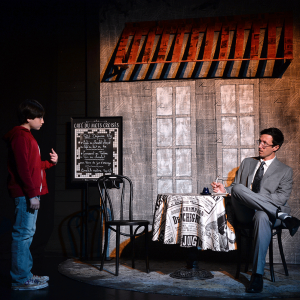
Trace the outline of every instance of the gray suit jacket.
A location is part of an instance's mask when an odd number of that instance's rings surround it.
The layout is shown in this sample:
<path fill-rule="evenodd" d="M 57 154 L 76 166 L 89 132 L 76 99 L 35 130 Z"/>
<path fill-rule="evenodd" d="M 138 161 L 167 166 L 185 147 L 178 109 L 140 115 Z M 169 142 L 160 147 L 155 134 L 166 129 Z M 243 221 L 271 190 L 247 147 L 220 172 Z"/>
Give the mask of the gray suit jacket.
<path fill-rule="evenodd" d="M 265 173 L 261 182 L 261 186 L 259 194 L 264 195 L 265 200 L 272 203 L 276 206 L 280 208 L 282 212 L 290 213 L 290 208 L 287 202 L 290 196 L 292 189 L 292 180 L 293 172 L 291 168 L 278 160 L 276 157 Z M 230 186 L 226 188 L 227 192 L 230 193 L 233 185 L 238 184 L 242 184 L 250 189 L 252 183 L 256 166 L 258 162 L 259 158 L 254 157 L 252 158 L 247 158 L 243 160 L 238 171 L 237 172 L 234 181 Z"/>

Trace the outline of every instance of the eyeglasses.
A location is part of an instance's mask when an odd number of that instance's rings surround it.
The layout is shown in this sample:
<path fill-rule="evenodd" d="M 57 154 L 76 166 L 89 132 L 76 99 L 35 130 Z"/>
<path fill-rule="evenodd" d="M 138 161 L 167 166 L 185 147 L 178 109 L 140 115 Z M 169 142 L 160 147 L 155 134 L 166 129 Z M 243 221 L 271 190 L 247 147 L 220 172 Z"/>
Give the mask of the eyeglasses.
<path fill-rule="evenodd" d="M 261 145 L 263 149 L 264 147 L 264 149 L 270 146 L 272 147 L 275 145 L 270 145 L 262 141 L 258 140 L 257 139 L 257 143 L 259 147 Z"/>

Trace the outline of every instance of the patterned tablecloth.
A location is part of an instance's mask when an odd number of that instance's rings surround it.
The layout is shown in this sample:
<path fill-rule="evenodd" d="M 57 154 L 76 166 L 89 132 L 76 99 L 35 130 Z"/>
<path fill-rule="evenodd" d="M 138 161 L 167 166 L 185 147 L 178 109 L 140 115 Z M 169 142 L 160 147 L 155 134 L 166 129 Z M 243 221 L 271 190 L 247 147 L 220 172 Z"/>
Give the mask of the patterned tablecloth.
<path fill-rule="evenodd" d="M 214 251 L 228 251 L 236 249 L 235 234 L 232 224 L 232 214 L 225 209 L 225 199 L 220 196 L 206 196 L 191 194 L 159 194 L 157 198 L 155 209 L 153 225 L 153 241 L 163 241 L 164 244 L 179 244 L 183 247 L 192 247 L 196 246 L 204 250 L 210 249 Z"/>

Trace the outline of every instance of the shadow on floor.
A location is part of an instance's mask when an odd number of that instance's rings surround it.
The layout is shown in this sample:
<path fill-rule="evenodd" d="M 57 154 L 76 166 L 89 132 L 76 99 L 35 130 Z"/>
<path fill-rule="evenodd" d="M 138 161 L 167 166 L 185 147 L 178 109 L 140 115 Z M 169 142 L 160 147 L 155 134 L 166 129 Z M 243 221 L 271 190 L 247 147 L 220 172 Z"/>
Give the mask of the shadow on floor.
<path fill-rule="evenodd" d="M 97 300 L 172 300 L 190 300 L 195 299 L 196 294 L 192 296 L 186 295 L 159 294 L 154 292 L 161 284 L 152 285 L 146 292 L 138 292 L 118 289 L 118 281 L 121 277 L 117 278 L 112 275 L 115 284 L 115 288 L 110 288 L 86 283 L 61 274 L 58 270 L 59 265 L 64 264 L 68 259 L 65 257 L 47 256 L 35 261 L 33 269 L 36 275 L 46 275 L 50 276 L 49 286 L 45 289 L 36 291 L 11 291 L 8 281 L 1 280 L 0 289 L 0 300 L 21 300 L 28 299 L 32 300 L 49 299 L 54 300 L 66 299 L 79 300 L 87 298 Z M 226 282 L 221 278 L 229 278 L 234 276 L 235 270 L 235 265 L 231 263 L 207 262 L 200 260 L 200 266 L 204 267 L 214 272 L 219 272 L 218 276 L 222 280 L 218 283 L 222 289 L 226 286 Z M 289 285 L 290 290 L 288 295 L 284 296 L 278 293 L 274 298 L 287 299 L 299 299 L 299 291 L 295 296 L 294 286 L 300 287 L 300 268 L 297 264 L 288 266 L 291 277 L 286 280 Z M 150 261 L 151 273 L 158 273 L 167 274 L 172 271 L 185 265 L 184 261 L 151 260 Z M 225 298 L 223 293 L 209 293 L 209 286 L 212 281 L 198 281 L 198 285 L 196 289 L 202 293 L 197 299 L 216 299 Z M 275 265 L 276 283 L 271 283 L 267 273 L 265 283 L 271 286 L 275 291 L 281 288 L 282 280 L 278 280 L 284 273 L 280 265 Z M 141 271 L 137 271 L 141 280 L 146 275 L 144 261 L 138 260 L 135 266 Z M 4 267 L 9 273 L 10 262 L 6 259 L 0 259 L 0 273 L 3 274 Z M 248 282 L 249 274 L 243 274 L 237 284 L 242 284 L 242 291 Z M 260 299 L 270 299 L 266 293 L 256 295 L 251 295 L 251 298 Z M 130 269 L 130 260 L 122 260 L 123 268 Z M 246 298 L 238 296 L 238 290 L 231 297 L 227 296 L 226 299 L 237 299 Z M 99 273 L 96 261 L 92 264 L 96 264 L 93 268 Z M 191 285 L 190 281 L 183 281 L 186 286 Z M 111 267 L 114 268 L 114 261 L 110 261 Z M 80 264 L 85 265 L 85 261 Z"/>

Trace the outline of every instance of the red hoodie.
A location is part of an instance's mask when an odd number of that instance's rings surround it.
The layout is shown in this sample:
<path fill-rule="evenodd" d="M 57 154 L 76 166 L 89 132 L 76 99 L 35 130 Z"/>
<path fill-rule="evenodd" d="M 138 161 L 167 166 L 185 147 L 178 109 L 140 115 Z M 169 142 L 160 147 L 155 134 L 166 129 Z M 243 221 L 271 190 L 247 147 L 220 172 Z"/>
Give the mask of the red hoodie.
<path fill-rule="evenodd" d="M 31 198 L 48 193 L 45 170 L 55 165 L 54 163 L 47 161 L 41 161 L 40 151 L 37 142 L 29 130 L 22 126 L 16 126 L 4 136 L 4 140 L 8 143 L 8 170 L 9 174 L 8 183 L 8 187 L 10 194 L 13 198 L 24 196 Z"/>

